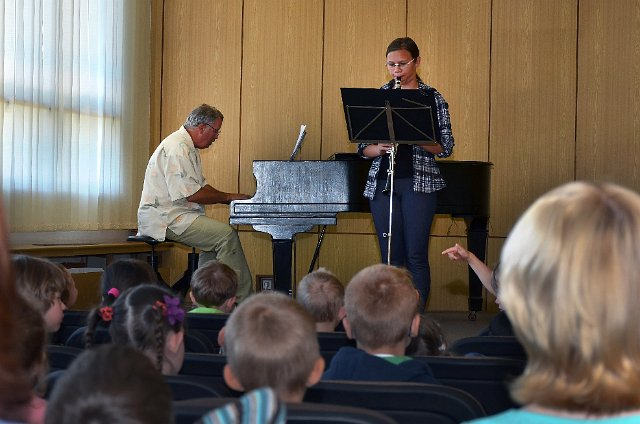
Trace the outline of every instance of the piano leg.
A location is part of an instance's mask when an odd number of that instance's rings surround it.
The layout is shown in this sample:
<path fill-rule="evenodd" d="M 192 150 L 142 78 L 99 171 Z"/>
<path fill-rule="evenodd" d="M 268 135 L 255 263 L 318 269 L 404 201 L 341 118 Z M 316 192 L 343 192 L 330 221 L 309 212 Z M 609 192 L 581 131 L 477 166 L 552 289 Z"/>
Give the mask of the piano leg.
<path fill-rule="evenodd" d="M 292 255 L 293 239 L 272 239 L 273 257 L 274 285 L 274 290 L 282 292 L 292 297 L 292 274 L 291 270 L 292 264 Z"/>
<path fill-rule="evenodd" d="M 484 217 L 476 217 L 469 219 L 465 219 L 467 227 L 467 242 L 468 250 L 474 253 L 480 260 L 484 262 L 486 257 L 487 240 L 488 236 L 488 218 Z M 482 310 L 483 302 L 483 297 L 482 292 L 483 286 L 478 277 L 473 270 L 469 267 L 469 296 L 468 300 L 469 312 L 469 319 L 475 320 L 475 312 Z"/>

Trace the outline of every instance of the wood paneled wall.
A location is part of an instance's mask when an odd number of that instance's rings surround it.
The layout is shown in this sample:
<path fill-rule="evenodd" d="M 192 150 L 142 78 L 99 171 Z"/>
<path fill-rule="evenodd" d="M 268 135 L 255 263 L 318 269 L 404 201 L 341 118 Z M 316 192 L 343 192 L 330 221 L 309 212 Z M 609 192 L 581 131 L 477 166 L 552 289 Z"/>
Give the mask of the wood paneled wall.
<path fill-rule="evenodd" d="M 223 137 L 203 155 L 206 177 L 220 190 L 252 193 L 256 189 L 251 167 L 254 159 L 288 159 L 301 123 L 308 126 L 301 159 L 325 159 L 336 152 L 356 151 L 348 140 L 339 93 L 339 87 L 378 87 L 388 79 L 384 64 L 386 45 L 394 38 L 407 35 L 417 40 L 423 60 L 419 74 L 445 96 L 450 106 L 456 145 L 452 159 L 493 162 L 488 264 L 496 263 L 505 237 L 520 214 L 538 196 L 558 184 L 576 179 L 609 180 L 640 190 L 638 155 L 640 128 L 640 0 L 618 0 L 614 9 L 607 0 L 238 0 L 153 0 L 152 87 L 152 147 L 181 124 L 190 110 L 200 103 L 212 103 L 225 113 Z M 325 237 L 318 264 L 334 271 L 346 283 L 358 269 L 380 260 L 371 218 L 366 214 L 344 214 Z M 456 242 L 464 243 L 465 223 L 442 215 L 433 225 L 430 252 L 433 284 L 429 310 L 466 310 L 467 267 L 443 259 L 439 252 Z M 272 274 L 270 237 L 247 228 L 240 228 L 243 245 L 253 274 Z M 295 275 L 298 280 L 306 273 L 318 238 L 316 233 L 298 235 L 295 247 Z M 219 205 L 208 208 L 207 213 L 217 219 L 228 220 L 228 206 Z M 176 279 L 184 252 L 177 251 L 173 257 Z"/>

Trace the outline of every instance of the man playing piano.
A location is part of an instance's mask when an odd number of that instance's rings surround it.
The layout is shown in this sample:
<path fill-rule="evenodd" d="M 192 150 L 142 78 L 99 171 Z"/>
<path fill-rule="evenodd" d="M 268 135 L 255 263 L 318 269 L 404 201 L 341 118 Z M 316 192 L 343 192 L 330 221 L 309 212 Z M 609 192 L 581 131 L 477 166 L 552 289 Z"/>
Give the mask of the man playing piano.
<path fill-rule="evenodd" d="M 204 205 L 221 203 L 228 204 L 234 200 L 247 199 L 251 196 L 239 193 L 225 193 L 210 186 L 203 175 L 199 150 L 208 148 L 220 136 L 223 119 L 222 113 L 214 107 L 204 104 L 192 111 L 182 126 L 163 140 L 152 155 L 146 169 L 141 199 L 138 211 L 138 234 L 152 237 L 161 241 L 167 239 L 200 249 L 199 265 L 214 259 L 226 264 L 236 271 L 239 277 L 239 284 L 237 293 L 238 301 L 243 300 L 252 291 L 252 277 L 239 239 L 235 230 L 227 224 L 217 221 L 206 216 Z"/>

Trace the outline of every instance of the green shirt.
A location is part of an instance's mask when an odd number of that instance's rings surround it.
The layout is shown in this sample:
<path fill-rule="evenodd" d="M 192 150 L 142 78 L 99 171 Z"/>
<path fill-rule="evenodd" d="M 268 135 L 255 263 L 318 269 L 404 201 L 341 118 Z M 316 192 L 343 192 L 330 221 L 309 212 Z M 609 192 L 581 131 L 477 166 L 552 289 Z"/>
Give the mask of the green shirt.
<path fill-rule="evenodd" d="M 216 308 L 212 308 L 201 306 L 199 306 L 189 311 L 189 313 L 193 313 L 212 314 L 223 314 L 226 313 Z"/>

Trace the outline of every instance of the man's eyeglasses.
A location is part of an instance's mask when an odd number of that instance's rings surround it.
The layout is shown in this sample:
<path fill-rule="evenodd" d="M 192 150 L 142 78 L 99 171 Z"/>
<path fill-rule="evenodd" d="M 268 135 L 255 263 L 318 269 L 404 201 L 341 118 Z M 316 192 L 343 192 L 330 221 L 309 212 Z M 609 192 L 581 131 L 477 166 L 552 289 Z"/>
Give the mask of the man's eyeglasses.
<path fill-rule="evenodd" d="M 415 58 L 413 58 L 413 59 L 407 62 L 400 62 L 396 63 L 392 62 L 386 62 L 386 66 L 390 68 L 393 68 L 398 67 L 402 69 L 403 68 L 414 61 L 415 61 Z"/>
<path fill-rule="evenodd" d="M 221 134 L 221 129 L 214 128 L 213 126 L 207 123 L 205 123 L 203 124 L 208 126 L 215 131 L 216 134 L 219 135 Z"/>

